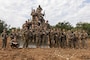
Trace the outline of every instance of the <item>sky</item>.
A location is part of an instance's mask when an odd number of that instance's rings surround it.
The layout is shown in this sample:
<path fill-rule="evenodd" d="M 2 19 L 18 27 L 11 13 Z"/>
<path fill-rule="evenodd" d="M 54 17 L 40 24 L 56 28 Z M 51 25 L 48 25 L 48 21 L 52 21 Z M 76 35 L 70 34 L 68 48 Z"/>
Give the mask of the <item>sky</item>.
<path fill-rule="evenodd" d="M 90 0 L 0 0 L 0 19 L 5 21 L 8 25 L 11 25 L 11 27 L 22 27 L 22 25 L 26 20 L 30 19 L 30 20 L 32 19 L 30 13 L 31 15 L 31 10 L 34 9 L 35 9 L 39 6 L 37 5 L 41 5 L 41 6 L 43 9 L 42 14 L 45 10 L 45 15 L 44 19 L 49 21 L 50 25 L 54 25 L 58 23 L 59 22 L 67 21 L 71 23 L 71 25 L 75 26 L 77 22 L 86 22 L 90 23 Z"/>

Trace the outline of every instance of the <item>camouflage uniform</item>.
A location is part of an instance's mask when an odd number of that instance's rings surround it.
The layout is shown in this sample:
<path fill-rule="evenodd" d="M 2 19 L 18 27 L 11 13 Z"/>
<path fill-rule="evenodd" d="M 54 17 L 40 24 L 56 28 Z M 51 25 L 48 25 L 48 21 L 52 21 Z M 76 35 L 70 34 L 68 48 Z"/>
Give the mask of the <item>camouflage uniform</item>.
<path fill-rule="evenodd" d="M 8 38 L 7 34 L 8 35 L 6 31 L 7 30 L 3 30 L 2 35 L 1 33 L 2 41 L 2 48 L 6 48 L 7 42 L 7 36 Z"/>
<path fill-rule="evenodd" d="M 40 37 L 40 31 L 37 30 L 36 33 L 36 43 L 37 47 L 40 47 L 41 38 Z"/>
<path fill-rule="evenodd" d="M 35 19 L 36 14 L 34 8 L 31 13 L 32 17 L 32 19 Z"/>
<path fill-rule="evenodd" d="M 59 32 L 58 31 L 54 31 L 54 37 L 55 43 L 55 47 L 58 47 L 59 43 Z"/>
<path fill-rule="evenodd" d="M 23 47 L 26 48 L 28 47 L 29 41 L 29 30 L 27 28 L 24 33 L 24 36 L 25 38 Z"/>
<path fill-rule="evenodd" d="M 68 30 L 66 35 L 67 41 L 67 45 L 70 49 L 71 43 L 71 39 L 70 38 L 71 32 L 72 31 Z"/>
<path fill-rule="evenodd" d="M 42 45 L 45 45 L 46 43 L 46 32 L 43 28 L 42 33 Z"/>
<path fill-rule="evenodd" d="M 30 41 L 28 42 L 32 43 L 33 41 L 33 34 L 31 29 L 29 32 L 29 39 Z"/>
<path fill-rule="evenodd" d="M 20 37 L 21 39 L 20 32 L 20 31 L 16 29 L 16 31 L 15 31 L 17 43 L 20 44 L 20 39 L 21 41 Z"/>
<path fill-rule="evenodd" d="M 76 33 L 74 31 L 73 36 L 73 48 L 76 48 L 77 46 L 78 38 Z"/>
<path fill-rule="evenodd" d="M 16 32 L 13 28 L 12 31 L 10 34 L 11 42 L 10 40 L 10 45 L 13 49 L 14 47 L 17 48 L 19 47 L 19 41 L 20 43 L 19 38 L 19 33 L 16 29 Z"/>
<path fill-rule="evenodd" d="M 38 43 L 40 47 L 43 43 L 43 33 L 41 29 L 39 33 L 40 33 L 39 43 Z"/>
<path fill-rule="evenodd" d="M 74 46 L 75 48 L 79 48 L 80 47 L 79 44 L 79 34 L 76 30 L 74 33 L 75 34 L 74 41 Z"/>
<path fill-rule="evenodd" d="M 87 40 L 88 35 L 84 30 L 81 34 L 81 40 L 82 48 L 86 48 L 87 46 L 86 40 Z"/>
<path fill-rule="evenodd" d="M 34 30 L 32 31 L 33 35 L 33 41 L 35 45 L 36 43 L 36 31 Z"/>
<path fill-rule="evenodd" d="M 70 35 L 69 40 L 69 47 L 72 48 L 73 48 L 73 45 L 74 41 L 73 43 L 74 37 L 74 33 L 72 32 L 68 35 Z"/>
<path fill-rule="evenodd" d="M 51 48 L 55 47 L 55 43 L 54 36 L 54 31 L 52 29 L 50 32 L 50 46 Z"/>
<path fill-rule="evenodd" d="M 61 48 L 65 48 L 66 46 L 66 36 L 65 32 L 62 32 L 61 37 Z"/>
<path fill-rule="evenodd" d="M 10 33 L 11 42 L 11 44 L 14 39 L 16 40 L 16 36 L 17 38 L 15 31 Z"/>
<path fill-rule="evenodd" d="M 50 39 L 50 31 L 48 30 L 46 30 L 46 45 L 49 45 L 50 44 L 49 40 L 50 41 L 49 37 Z"/>

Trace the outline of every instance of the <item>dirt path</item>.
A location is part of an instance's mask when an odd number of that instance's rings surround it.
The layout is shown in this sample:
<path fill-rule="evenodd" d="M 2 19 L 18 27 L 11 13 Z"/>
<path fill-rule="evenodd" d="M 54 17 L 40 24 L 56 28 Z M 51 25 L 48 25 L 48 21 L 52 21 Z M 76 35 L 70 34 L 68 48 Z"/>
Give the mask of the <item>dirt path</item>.
<path fill-rule="evenodd" d="M 12 49 L 8 46 L 5 50 L 3 50 L 0 48 L 0 60 L 90 60 L 90 41 L 88 41 L 88 45 L 89 43 L 88 47 L 89 45 L 88 49 L 68 49 L 54 48 L 33 48 L 29 49 L 31 48 L 27 49 L 29 48 L 25 49 Z M 0 46 L 1 48 L 1 39 L 0 41 Z"/>

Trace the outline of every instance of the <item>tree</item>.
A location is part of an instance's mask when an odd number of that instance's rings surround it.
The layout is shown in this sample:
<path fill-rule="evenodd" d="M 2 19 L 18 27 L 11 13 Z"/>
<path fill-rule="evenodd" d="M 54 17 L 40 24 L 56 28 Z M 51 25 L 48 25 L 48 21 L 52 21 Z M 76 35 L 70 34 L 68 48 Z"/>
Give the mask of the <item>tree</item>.
<path fill-rule="evenodd" d="M 0 20 L 0 33 L 2 33 L 3 29 L 7 29 L 7 24 L 2 20 Z"/>
<path fill-rule="evenodd" d="M 84 23 L 80 22 L 76 24 L 76 29 L 79 29 L 86 30 L 89 35 L 90 35 L 90 23 Z"/>
<path fill-rule="evenodd" d="M 59 28 L 69 30 L 73 28 L 73 26 L 68 22 L 63 21 L 65 22 L 60 22 L 54 26 L 56 27 L 54 28 Z"/>

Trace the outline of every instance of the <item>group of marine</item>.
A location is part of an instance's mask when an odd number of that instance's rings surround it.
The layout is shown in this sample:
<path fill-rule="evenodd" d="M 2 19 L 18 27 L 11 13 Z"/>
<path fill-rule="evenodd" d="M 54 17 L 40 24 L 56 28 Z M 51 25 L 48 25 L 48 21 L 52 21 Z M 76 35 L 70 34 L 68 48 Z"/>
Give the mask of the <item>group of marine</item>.
<path fill-rule="evenodd" d="M 2 48 L 5 48 L 7 44 L 7 37 L 10 37 L 11 41 L 9 42 L 15 41 L 19 44 L 22 40 L 24 44 L 23 43 L 23 48 L 28 48 L 28 45 L 33 44 L 34 44 L 38 47 L 36 48 L 39 48 L 44 45 L 45 47 L 45 45 L 50 47 L 51 48 L 87 48 L 87 41 L 88 35 L 84 30 L 80 31 L 82 30 L 77 31 L 76 29 L 76 31 L 68 30 L 66 31 L 65 29 L 61 30 L 62 29 L 58 29 L 52 28 L 54 29 L 47 29 L 49 30 L 43 29 L 35 30 L 35 31 L 31 29 L 29 31 L 28 29 L 23 32 L 21 31 L 23 30 L 19 30 L 19 32 L 16 28 L 16 30 L 12 29 L 12 32 L 7 36 L 6 30 L 4 30 L 4 32 L 2 34 L 2 42 L 3 40 L 2 44 L 3 42 Z"/>
<path fill-rule="evenodd" d="M 18 30 L 16 29 L 12 29 L 11 33 L 9 35 L 11 41 L 10 42 L 10 43 L 13 47 L 12 43 L 13 41 L 13 44 L 18 44 L 19 46 L 22 41 L 23 43 L 23 48 L 29 48 L 27 47 L 31 44 L 35 44 L 37 48 L 40 48 L 42 46 L 49 46 L 51 48 L 87 48 L 87 41 L 88 35 L 86 31 L 84 30 L 68 30 L 57 28 L 51 28 L 51 27 L 48 22 L 49 21 L 47 21 L 44 19 L 45 13 L 43 14 L 41 13 L 42 9 L 40 5 L 39 5 L 37 9 L 35 10 L 36 9 L 32 9 L 32 14 L 31 12 L 32 18 L 32 20 L 27 19 L 29 20 L 27 21 L 22 25 L 22 29 Z M 4 29 L 2 33 L 2 47 L 5 48 L 7 44 L 7 36 L 6 29 Z"/>

